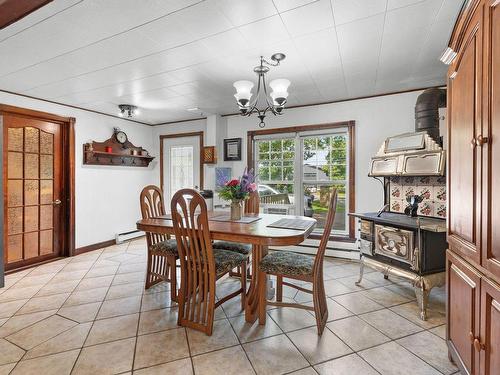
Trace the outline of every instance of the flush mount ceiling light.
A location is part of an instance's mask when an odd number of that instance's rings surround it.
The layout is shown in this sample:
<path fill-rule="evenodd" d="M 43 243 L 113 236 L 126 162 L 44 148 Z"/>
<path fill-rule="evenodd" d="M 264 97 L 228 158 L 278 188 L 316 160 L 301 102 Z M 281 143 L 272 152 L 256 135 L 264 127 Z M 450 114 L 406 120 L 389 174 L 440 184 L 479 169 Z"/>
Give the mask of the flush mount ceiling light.
<path fill-rule="evenodd" d="M 254 86 L 253 82 L 245 80 L 236 81 L 233 85 L 236 90 L 235 96 L 240 112 L 241 116 L 249 116 L 254 113 L 257 113 L 257 116 L 260 120 L 259 127 L 263 128 L 265 126 L 264 119 L 268 110 L 275 115 L 281 115 L 287 100 L 290 81 L 286 79 L 276 79 L 270 82 L 269 85 L 272 91 L 269 95 L 264 75 L 271 69 L 269 67 L 280 65 L 280 61 L 284 60 L 286 56 L 281 53 L 276 53 L 271 56 L 273 62 L 269 62 L 260 56 L 260 65 L 254 68 L 254 72 L 258 75 L 257 92 L 252 103 L 251 98 L 253 94 L 251 91 Z M 258 109 L 258 105 L 261 100 L 266 107 L 262 109 Z"/>
<path fill-rule="evenodd" d="M 132 115 L 138 115 L 139 113 L 139 111 L 137 107 L 132 105 L 125 104 L 121 104 L 119 105 L 118 106 L 120 111 L 119 114 L 120 117 L 126 117 L 130 118 L 134 116 Z"/>

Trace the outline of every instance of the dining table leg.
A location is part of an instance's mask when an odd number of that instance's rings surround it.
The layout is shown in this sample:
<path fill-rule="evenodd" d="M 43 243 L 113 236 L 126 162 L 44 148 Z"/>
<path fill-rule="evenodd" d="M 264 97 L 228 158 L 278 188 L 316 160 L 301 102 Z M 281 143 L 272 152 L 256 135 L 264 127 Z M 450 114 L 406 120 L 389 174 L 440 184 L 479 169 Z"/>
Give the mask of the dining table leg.
<path fill-rule="evenodd" d="M 259 271 L 258 266 L 261 260 L 268 252 L 268 247 L 264 245 L 253 245 L 252 254 L 252 277 L 249 289 L 247 294 L 245 312 L 245 318 L 247 322 L 251 323 L 255 322 L 258 316 L 259 298 L 259 280 L 258 273 Z"/>

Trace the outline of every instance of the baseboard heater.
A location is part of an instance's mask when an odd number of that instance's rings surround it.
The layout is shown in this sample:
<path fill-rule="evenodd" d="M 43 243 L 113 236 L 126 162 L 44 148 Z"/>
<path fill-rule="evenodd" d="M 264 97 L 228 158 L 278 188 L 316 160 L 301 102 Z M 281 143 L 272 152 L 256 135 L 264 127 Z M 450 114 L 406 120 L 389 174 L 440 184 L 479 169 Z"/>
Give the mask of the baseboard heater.
<path fill-rule="evenodd" d="M 131 231 L 120 233 L 115 234 L 115 236 L 116 244 L 120 244 L 126 241 L 127 241 L 144 236 L 143 232 L 138 230 L 135 230 Z"/>

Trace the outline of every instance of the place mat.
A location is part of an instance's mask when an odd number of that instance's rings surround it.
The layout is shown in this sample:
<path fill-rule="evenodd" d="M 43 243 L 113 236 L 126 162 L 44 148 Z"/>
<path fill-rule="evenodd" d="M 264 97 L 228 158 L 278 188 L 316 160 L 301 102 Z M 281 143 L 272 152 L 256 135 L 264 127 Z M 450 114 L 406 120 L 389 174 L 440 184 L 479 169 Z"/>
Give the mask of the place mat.
<path fill-rule="evenodd" d="M 209 221 L 216 221 L 227 222 L 242 223 L 246 224 L 251 223 L 257 221 L 261 219 L 260 217 L 252 216 L 244 216 L 239 220 L 231 220 L 230 214 L 224 214 L 222 215 L 215 216 L 209 218 Z"/>
<path fill-rule="evenodd" d="M 311 225 L 311 221 L 299 219 L 291 219 L 283 218 L 271 224 L 267 225 L 267 227 L 298 230 L 304 230 L 310 227 Z"/>

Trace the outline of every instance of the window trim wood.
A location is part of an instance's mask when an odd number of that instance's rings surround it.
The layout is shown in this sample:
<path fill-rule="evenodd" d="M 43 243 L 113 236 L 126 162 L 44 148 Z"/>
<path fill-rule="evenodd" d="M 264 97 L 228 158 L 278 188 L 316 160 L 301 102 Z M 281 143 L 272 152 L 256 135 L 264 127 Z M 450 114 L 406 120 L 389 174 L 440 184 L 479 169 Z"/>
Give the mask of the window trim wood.
<path fill-rule="evenodd" d="M 347 128 L 349 140 L 349 179 L 348 183 L 349 189 L 349 195 L 348 208 L 349 212 L 355 212 L 355 120 L 349 120 L 340 122 L 293 126 L 289 127 L 274 128 L 270 128 L 258 130 L 251 130 L 247 132 L 247 166 L 249 169 L 253 168 L 255 163 L 254 152 L 254 142 L 256 136 L 269 135 L 284 133 L 295 133 L 307 131 L 322 130 L 328 130 L 342 128 Z M 349 217 L 349 223 L 348 236 L 329 236 L 332 241 L 355 242 L 355 223 L 353 217 Z M 320 238 L 320 236 L 312 234 L 309 238 Z"/>

